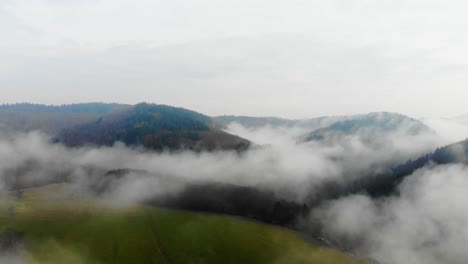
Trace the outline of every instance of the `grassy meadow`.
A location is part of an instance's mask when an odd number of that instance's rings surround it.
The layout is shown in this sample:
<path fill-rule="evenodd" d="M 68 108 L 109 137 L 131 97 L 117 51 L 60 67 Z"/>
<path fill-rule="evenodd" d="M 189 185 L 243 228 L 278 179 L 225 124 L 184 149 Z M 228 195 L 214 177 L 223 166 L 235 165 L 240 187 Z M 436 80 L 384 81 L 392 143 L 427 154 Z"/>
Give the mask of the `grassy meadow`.
<path fill-rule="evenodd" d="M 110 208 L 93 201 L 82 198 L 77 195 L 64 195 L 63 185 L 52 185 L 25 190 L 21 197 L 12 193 L 0 197 L 0 242 L 5 245 L 5 234 L 14 233 L 20 239 L 14 251 L 15 257 L 26 263 L 78 263 L 200 263 L 237 263 L 283 263 L 287 264 L 300 263 L 358 263 L 354 259 L 336 250 L 315 246 L 305 241 L 297 234 L 288 230 L 230 217 L 199 213 L 176 211 L 144 206 L 136 206 L 128 208 Z"/>

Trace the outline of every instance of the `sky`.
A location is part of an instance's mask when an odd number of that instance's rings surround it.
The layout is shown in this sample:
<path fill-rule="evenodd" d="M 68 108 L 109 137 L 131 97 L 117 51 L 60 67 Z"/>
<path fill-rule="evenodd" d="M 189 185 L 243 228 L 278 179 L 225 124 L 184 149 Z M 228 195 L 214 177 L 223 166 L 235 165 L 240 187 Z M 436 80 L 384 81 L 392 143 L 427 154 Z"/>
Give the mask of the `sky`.
<path fill-rule="evenodd" d="M 466 10 L 468 5 L 465 1 L 419 0 L 287 0 L 226 0 L 175 0 L 169 1 L 147 0 L 0 0 L 0 81 L 1 103 L 26 102 L 56 104 L 97 101 L 126 103 L 151 102 L 185 107 L 210 115 L 228 114 L 298 118 L 383 111 L 397 112 L 416 117 L 436 117 L 468 114 L 465 101 L 468 96 L 468 43 Z"/>

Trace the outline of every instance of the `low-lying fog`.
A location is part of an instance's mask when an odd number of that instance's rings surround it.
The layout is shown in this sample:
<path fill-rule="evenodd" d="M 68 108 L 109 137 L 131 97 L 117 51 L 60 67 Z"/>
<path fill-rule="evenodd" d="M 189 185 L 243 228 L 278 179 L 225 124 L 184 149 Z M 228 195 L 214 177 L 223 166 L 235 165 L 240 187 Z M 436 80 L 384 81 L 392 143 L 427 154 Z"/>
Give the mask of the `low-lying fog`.
<path fill-rule="evenodd" d="M 331 141 L 301 143 L 300 136 L 308 132 L 302 128 L 263 127 L 254 129 L 244 127 L 238 124 L 231 124 L 226 131 L 254 141 L 258 145 L 244 153 L 228 152 L 175 152 L 154 153 L 117 144 L 112 147 L 69 149 L 61 145 L 51 143 L 50 138 L 38 132 L 24 134 L 3 132 L 0 137 L 0 189 L 3 193 L 16 185 L 19 177 L 22 183 L 35 183 L 63 177 L 72 182 L 73 190 L 92 195 L 91 186 L 100 185 L 101 176 L 108 171 L 123 168 L 143 170 L 145 174 L 126 177 L 111 186 L 110 190 L 99 197 L 112 206 L 129 206 L 157 196 L 172 195 L 182 190 L 187 183 L 206 182 L 225 183 L 271 191 L 282 198 L 300 203 L 306 203 L 306 198 L 313 194 L 315 188 L 325 181 L 332 181 L 345 184 L 351 180 L 378 172 L 433 150 L 438 147 L 464 139 L 464 135 L 468 135 L 468 125 L 456 119 L 423 120 L 437 133 L 430 132 L 411 136 L 397 131 L 370 138 L 368 133 L 358 133 L 354 135 L 338 137 Z M 301 225 L 320 223 L 329 239 L 353 245 L 350 250 L 357 254 L 369 257 L 381 263 L 466 263 L 468 252 L 465 248 L 468 241 L 468 212 L 464 207 L 468 202 L 468 196 L 465 191 L 468 181 L 468 168 L 463 165 L 449 165 L 421 169 L 405 180 L 399 188 L 401 194 L 385 198 L 375 199 L 362 195 L 351 195 L 323 203 L 313 209 L 302 219 L 298 219 Z"/>

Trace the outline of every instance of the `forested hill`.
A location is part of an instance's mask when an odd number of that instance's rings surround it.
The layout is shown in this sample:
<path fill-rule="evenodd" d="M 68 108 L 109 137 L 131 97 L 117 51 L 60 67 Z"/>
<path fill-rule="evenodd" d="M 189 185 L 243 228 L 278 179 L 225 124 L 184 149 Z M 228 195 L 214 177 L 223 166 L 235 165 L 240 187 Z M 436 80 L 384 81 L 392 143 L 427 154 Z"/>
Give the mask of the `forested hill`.
<path fill-rule="evenodd" d="M 431 153 L 426 154 L 414 160 L 410 160 L 404 163 L 389 169 L 383 173 L 367 175 L 344 185 L 340 183 L 332 182 L 326 182 L 321 186 L 317 188 L 315 192 L 310 198 L 308 205 L 313 206 L 322 203 L 323 201 L 330 200 L 353 194 L 366 194 L 375 197 L 382 197 L 397 194 L 399 184 L 407 177 L 411 175 L 417 170 L 427 166 L 435 166 L 447 164 L 468 164 L 468 139 L 463 141 L 440 148 Z"/>
<path fill-rule="evenodd" d="M 28 112 L 32 112 L 61 113 L 90 113 L 105 114 L 110 112 L 118 108 L 130 107 L 129 105 L 114 103 L 104 103 L 96 102 L 94 103 L 82 103 L 72 104 L 52 105 L 36 104 L 26 103 L 8 104 L 4 104 L 0 105 L 0 111 Z"/>
<path fill-rule="evenodd" d="M 142 146 L 149 149 L 159 150 L 168 149 L 175 150 L 180 149 L 203 150 L 228 149 L 240 150 L 245 149 L 249 146 L 250 142 L 239 137 L 231 135 L 213 127 L 211 118 L 207 116 L 187 109 L 163 105 L 142 103 L 125 110 L 104 115 L 97 120 L 62 131 L 57 138 L 57 141 L 72 147 L 86 145 L 109 146 L 118 141 L 123 142 L 128 145 Z"/>
<path fill-rule="evenodd" d="M 363 115 L 350 116 L 345 120 L 339 120 L 328 126 L 320 128 L 309 133 L 303 137 L 303 141 L 313 141 L 329 139 L 333 139 L 340 136 L 353 135 L 362 135 L 368 137 L 380 137 L 385 134 L 393 132 L 399 132 L 403 135 L 418 135 L 418 134 L 431 132 L 430 128 L 420 121 L 400 114 L 385 112 L 376 112 Z"/>
<path fill-rule="evenodd" d="M 356 190 L 361 190 L 373 196 L 382 196 L 394 193 L 397 189 L 397 187 L 406 177 L 411 175 L 418 169 L 422 168 L 429 165 L 437 166 L 437 165 L 461 163 L 464 164 L 468 164 L 468 139 L 463 141 L 449 145 L 448 146 L 436 149 L 434 152 L 424 155 L 419 158 L 414 160 L 410 160 L 405 163 L 395 167 L 387 172 L 371 177 L 364 178 L 355 184 Z"/>
<path fill-rule="evenodd" d="M 0 105 L 0 127 L 6 127 L 14 130 L 26 132 L 28 131 L 39 130 L 52 135 L 59 133 L 63 129 L 82 124 L 95 120 L 101 116 L 113 112 L 131 107 L 128 105 L 109 103 L 91 103 L 60 105 L 45 105 L 24 103 L 18 104 L 8 104 Z"/>
<path fill-rule="evenodd" d="M 239 116 L 228 115 L 215 117 L 214 120 L 218 126 L 225 127 L 232 123 L 236 123 L 249 128 L 257 128 L 265 126 L 274 127 L 301 128 L 309 132 L 298 138 L 298 141 L 305 142 L 312 141 L 333 140 L 339 137 L 352 135 L 357 136 L 364 136 L 368 138 L 375 138 L 395 132 L 399 132 L 403 135 L 419 135 L 417 134 L 432 132 L 430 128 L 420 121 L 398 113 L 382 112 L 372 112 L 374 113 L 344 116 L 328 116 L 305 119 L 286 119 L 274 117 L 261 117 Z"/>

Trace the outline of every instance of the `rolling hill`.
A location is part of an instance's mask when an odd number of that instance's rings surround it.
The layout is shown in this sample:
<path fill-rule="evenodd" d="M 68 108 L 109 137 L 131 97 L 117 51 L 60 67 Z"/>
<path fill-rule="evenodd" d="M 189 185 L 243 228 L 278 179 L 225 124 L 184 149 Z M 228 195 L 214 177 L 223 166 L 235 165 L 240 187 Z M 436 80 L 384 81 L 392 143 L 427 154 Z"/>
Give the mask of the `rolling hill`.
<path fill-rule="evenodd" d="M 56 142 L 60 142 L 72 147 L 85 145 L 110 146 L 119 141 L 131 146 L 142 146 L 148 149 L 157 150 L 162 150 L 166 149 L 173 150 L 188 149 L 197 151 L 204 150 L 235 150 L 239 151 L 247 149 L 251 145 L 249 141 L 227 133 L 219 129 L 214 128 L 211 118 L 196 112 L 182 108 L 162 105 L 142 103 L 125 110 L 104 115 L 95 121 L 62 130 L 56 139 Z"/>
<path fill-rule="evenodd" d="M 26 132 L 35 130 L 39 130 L 50 135 L 55 135 L 64 129 L 89 122 L 95 120 L 101 116 L 112 112 L 122 110 L 131 106 L 127 105 L 110 103 L 90 103 L 63 105 L 54 106 L 50 105 L 44 105 L 24 103 L 18 104 L 0 105 L 0 128 L 2 127 L 18 131 Z"/>
<path fill-rule="evenodd" d="M 337 121 L 328 126 L 317 129 L 303 136 L 303 141 L 320 141 L 330 139 L 332 140 L 342 136 L 351 135 L 364 135 L 365 137 L 372 138 L 380 137 L 385 134 L 394 132 L 398 132 L 402 135 L 417 135 L 426 132 L 431 132 L 431 129 L 421 122 L 415 119 L 399 114 L 384 112 L 378 112 L 361 115 L 352 116 L 345 120 Z"/>
<path fill-rule="evenodd" d="M 398 186 L 404 179 L 412 174 L 417 170 L 426 166 L 433 166 L 458 163 L 468 164 L 468 139 L 435 150 L 434 152 L 426 154 L 414 160 L 410 160 L 403 164 L 396 166 L 384 173 L 364 178 L 354 183 L 355 191 L 365 192 L 376 197 L 388 195 L 396 192 Z"/>
<path fill-rule="evenodd" d="M 316 246 L 306 241 L 297 234 L 288 230 L 228 217 L 168 210 L 144 206 L 135 206 L 127 208 L 118 208 L 106 207 L 96 201 L 80 198 L 79 194 L 65 192 L 66 185 L 58 184 L 24 190 L 24 194 L 19 198 L 11 193 L 2 196 L 0 210 L 0 261 L 20 261 L 24 263 L 74 263 L 78 264 L 103 263 L 231 263 L 361 263 L 352 257 L 333 249 Z"/>
<path fill-rule="evenodd" d="M 213 118 L 214 122 L 219 126 L 224 128 L 233 123 L 237 123 L 248 128 L 259 128 L 263 126 L 275 127 L 300 128 L 308 132 L 298 138 L 298 142 L 321 141 L 332 141 L 338 138 L 351 135 L 365 137 L 364 139 L 378 138 L 383 135 L 396 132 L 402 135 L 417 135 L 423 133 L 432 133 L 431 129 L 420 121 L 397 113 L 381 112 L 375 112 L 366 114 L 343 116 L 329 116 L 306 119 L 286 119 L 274 117 L 255 117 L 226 115 Z"/>
<path fill-rule="evenodd" d="M 425 154 L 418 158 L 387 169 L 387 170 L 381 173 L 365 175 L 353 181 L 344 184 L 333 182 L 323 182 L 308 199 L 307 206 L 311 208 L 320 204 L 327 200 L 331 200 L 354 194 L 365 194 L 375 198 L 393 195 L 398 195 L 398 186 L 405 178 L 411 175 L 417 170 L 427 166 L 435 166 L 447 164 L 455 164 L 457 163 L 468 164 L 468 139 L 463 141 L 456 143 L 437 149 L 433 152 Z"/>

